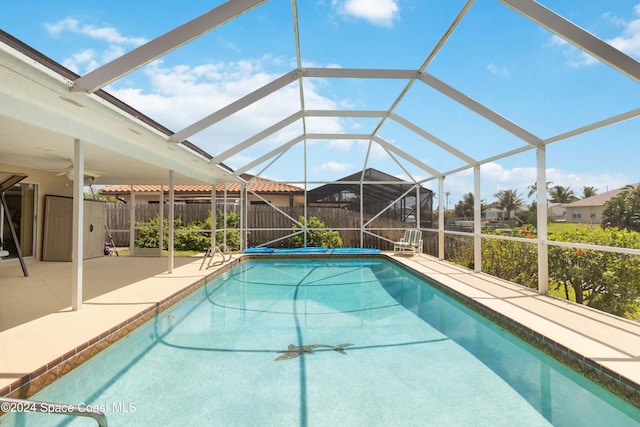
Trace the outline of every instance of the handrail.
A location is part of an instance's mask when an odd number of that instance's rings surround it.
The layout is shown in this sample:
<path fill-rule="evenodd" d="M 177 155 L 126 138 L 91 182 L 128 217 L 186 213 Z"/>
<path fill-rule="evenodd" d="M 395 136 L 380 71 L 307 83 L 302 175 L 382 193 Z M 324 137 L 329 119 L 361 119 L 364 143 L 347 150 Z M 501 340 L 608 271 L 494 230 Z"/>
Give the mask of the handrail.
<path fill-rule="evenodd" d="M 232 255 L 229 250 L 228 246 L 226 244 L 222 244 L 219 246 L 215 246 L 212 248 L 208 248 L 204 255 L 200 268 L 201 271 L 204 266 L 207 258 L 210 257 L 209 261 L 207 264 L 207 268 L 211 268 L 214 264 L 212 259 L 219 253 L 222 259 L 220 262 L 214 265 L 220 265 L 232 259 Z M 229 255 L 229 259 L 225 259 L 225 255 Z"/>
<path fill-rule="evenodd" d="M 4 397 L 0 397 L 0 411 L 5 413 L 16 412 L 35 412 L 86 417 L 91 418 L 97 421 L 99 427 L 108 427 L 106 415 L 102 412 L 94 409 L 89 406 L 83 407 L 76 405 L 27 400 L 17 399 Z"/>

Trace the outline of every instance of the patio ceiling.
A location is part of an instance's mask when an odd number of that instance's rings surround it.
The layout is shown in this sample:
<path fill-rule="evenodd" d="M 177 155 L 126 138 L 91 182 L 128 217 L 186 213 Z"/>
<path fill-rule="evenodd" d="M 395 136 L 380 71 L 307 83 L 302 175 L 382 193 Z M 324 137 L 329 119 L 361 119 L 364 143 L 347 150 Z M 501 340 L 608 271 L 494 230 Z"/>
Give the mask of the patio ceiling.
<path fill-rule="evenodd" d="M 314 140 L 359 140 L 378 145 L 404 170 L 407 164 L 422 171 L 418 182 L 424 182 L 533 149 L 543 149 L 546 145 L 639 116 L 640 107 L 552 136 L 542 138 L 426 71 L 474 5 L 474 0 L 466 1 L 445 29 L 437 43 L 415 61 L 421 64 L 417 69 L 408 69 L 307 67 L 301 53 L 298 2 L 292 1 L 292 18 L 294 31 L 296 68 L 174 133 L 105 93 L 102 88 L 206 34 L 262 6 L 267 0 L 238 0 L 225 3 L 106 64 L 82 76 L 77 76 L 25 47 L 6 44 L 0 53 L 0 125 L 4 131 L 0 137 L 1 162 L 37 169 L 63 169 L 69 166 L 73 157 L 73 141 L 77 138 L 87 142 L 85 170 L 102 172 L 95 182 L 101 184 L 137 184 L 166 182 L 168 169 L 176 170 L 176 183 L 239 181 L 242 173 L 267 167 L 294 146 Z M 483 157 L 475 156 L 436 136 L 400 114 L 396 108 L 415 87 L 426 87 L 451 100 L 515 137 L 518 143 L 515 147 Z M 217 124 L 243 113 L 256 103 L 294 84 L 300 89 L 300 104 L 297 111 L 244 140 L 211 156 L 195 148 L 187 140 Z M 556 13 L 531 0 L 496 0 L 636 82 L 640 82 L 640 63 Z M 397 81 L 400 89 L 385 109 L 313 110 L 305 108 L 308 103 L 304 86 L 307 79 L 347 79 Z M 429 164 L 409 149 L 401 147 L 381 134 L 380 129 L 390 123 L 409 130 L 455 159 L 456 166 L 446 169 L 437 164 Z M 308 130 L 310 120 L 325 117 L 372 119 L 372 128 L 362 133 L 315 133 Z M 302 129 L 298 135 L 257 155 L 247 155 L 248 160 L 231 174 L 222 162 L 249 151 L 265 139 L 277 134 L 295 122 Z"/>
<path fill-rule="evenodd" d="M 167 143 L 171 132 L 103 91 L 97 91 L 91 94 L 70 92 L 71 83 L 78 76 L 0 30 L 0 90 L 0 164 L 61 173 L 71 167 L 74 157 L 74 139 L 85 140 L 85 172 L 94 178 L 91 182 L 95 184 L 123 183 L 132 184 L 167 183 L 169 170 L 175 170 L 175 182 L 181 184 L 209 182 L 237 182 L 226 166 L 209 163 L 211 156 L 188 143 L 179 145 Z"/>

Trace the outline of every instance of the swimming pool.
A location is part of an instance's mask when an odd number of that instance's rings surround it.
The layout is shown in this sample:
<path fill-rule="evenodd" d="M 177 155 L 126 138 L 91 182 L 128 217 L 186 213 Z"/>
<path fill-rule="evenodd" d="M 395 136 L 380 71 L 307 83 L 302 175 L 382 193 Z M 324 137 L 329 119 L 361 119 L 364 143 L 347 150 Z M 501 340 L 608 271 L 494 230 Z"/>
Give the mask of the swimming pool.
<path fill-rule="evenodd" d="M 301 425 L 364 425 L 617 426 L 640 425 L 640 411 L 516 338 L 385 259 L 370 258 L 361 260 L 333 259 L 298 260 L 266 259 L 243 261 L 33 397 L 33 399 L 86 405 L 105 411 L 111 425 Z M 40 414 L 10 414 L 0 419 L 0 425 L 96 425 L 90 420 L 70 420 L 63 416 Z"/>

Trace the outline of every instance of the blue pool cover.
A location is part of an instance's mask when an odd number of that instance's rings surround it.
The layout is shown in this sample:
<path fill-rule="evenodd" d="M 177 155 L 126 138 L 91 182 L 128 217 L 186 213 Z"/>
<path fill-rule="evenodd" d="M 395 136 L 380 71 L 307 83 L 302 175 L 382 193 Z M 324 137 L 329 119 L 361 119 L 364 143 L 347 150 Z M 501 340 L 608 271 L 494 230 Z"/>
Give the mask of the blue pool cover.
<path fill-rule="evenodd" d="M 244 251 L 245 254 L 379 254 L 382 252 L 378 249 L 370 248 L 339 248 L 329 249 L 322 247 L 291 248 L 279 248 L 257 247 L 249 248 Z"/>

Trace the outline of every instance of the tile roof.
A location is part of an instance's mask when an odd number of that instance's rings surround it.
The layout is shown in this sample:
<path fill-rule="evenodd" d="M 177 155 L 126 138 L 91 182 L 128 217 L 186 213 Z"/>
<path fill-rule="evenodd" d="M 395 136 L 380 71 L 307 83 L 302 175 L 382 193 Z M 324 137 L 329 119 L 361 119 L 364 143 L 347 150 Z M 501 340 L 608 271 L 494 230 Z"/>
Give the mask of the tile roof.
<path fill-rule="evenodd" d="M 302 193 L 305 189 L 294 185 L 278 183 L 262 178 L 254 178 L 248 185 L 248 189 L 257 193 L 287 193 L 291 192 L 298 193 Z M 183 195 L 190 194 L 205 194 L 209 195 L 211 192 L 211 185 L 174 185 L 174 193 Z M 129 195 L 131 188 L 130 184 L 117 186 L 105 187 L 100 190 L 101 194 L 110 195 Z M 163 192 L 168 193 L 169 189 L 169 185 L 133 185 L 133 188 L 136 193 L 153 192 L 159 192 L 162 187 Z M 237 183 L 227 184 L 227 192 L 239 194 L 241 189 L 241 184 Z M 216 192 L 221 193 L 224 191 L 224 186 L 221 182 L 216 185 Z"/>

